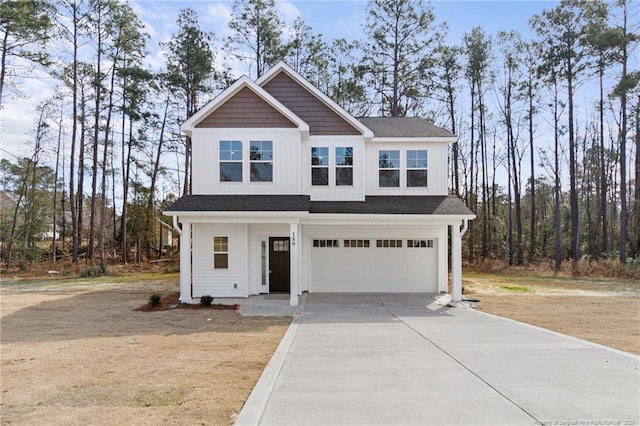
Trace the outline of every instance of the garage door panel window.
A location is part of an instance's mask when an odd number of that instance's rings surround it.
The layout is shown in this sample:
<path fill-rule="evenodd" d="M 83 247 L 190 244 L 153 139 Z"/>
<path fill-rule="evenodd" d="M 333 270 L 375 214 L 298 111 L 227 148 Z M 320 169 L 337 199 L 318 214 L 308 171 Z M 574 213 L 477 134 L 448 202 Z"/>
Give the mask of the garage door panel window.
<path fill-rule="evenodd" d="M 370 246 L 370 240 L 364 240 L 361 239 L 357 240 L 344 240 L 343 243 L 345 248 L 369 248 Z"/>
<path fill-rule="evenodd" d="M 338 248 L 339 246 L 339 242 L 338 240 L 328 239 L 314 239 L 313 242 L 313 247 L 320 248 Z"/>
<path fill-rule="evenodd" d="M 376 243 L 376 247 L 379 248 L 402 248 L 403 246 L 402 240 L 390 240 L 384 239 L 386 240 L 377 240 Z"/>
<path fill-rule="evenodd" d="M 224 236 L 215 236 L 213 241 L 214 261 L 214 269 L 228 269 L 228 254 L 229 250 L 228 241 L 228 237 Z"/>
<path fill-rule="evenodd" d="M 433 248 L 433 240 L 407 240 L 407 247 L 412 248 Z"/>

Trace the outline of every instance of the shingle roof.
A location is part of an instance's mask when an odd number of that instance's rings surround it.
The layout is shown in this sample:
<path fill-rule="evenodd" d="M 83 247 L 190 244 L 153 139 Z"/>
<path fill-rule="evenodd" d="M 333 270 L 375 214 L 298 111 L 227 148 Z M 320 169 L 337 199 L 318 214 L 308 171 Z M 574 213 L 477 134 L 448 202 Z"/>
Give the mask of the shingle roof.
<path fill-rule="evenodd" d="M 362 117 L 358 120 L 374 132 L 375 137 L 455 137 L 455 135 L 447 130 L 436 126 L 427 120 L 417 117 Z"/>
<path fill-rule="evenodd" d="M 310 213 L 357 214 L 404 214 L 413 215 L 417 214 L 434 215 L 473 215 L 473 212 L 466 207 L 457 197 L 453 196 L 366 196 L 364 202 L 352 201 L 312 201 L 310 204 Z"/>
<path fill-rule="evenodd" d="M 166 210 L 170 212 L 245 211 L 257 212 L 262 211 L 285 211 L 308 212 L 312 214 L 378 214 L 437 215 L 474 215 L 456 196 L 367 196 L 364 201 L 310 201 L 309 196 L 303 195 L 188 195 L 182 197 Z"/>
<path fill-rule="evenodd" d="M 166 210 L 179 212 L 188 211 L 250 211 L 254 212 L 263 211 L 304 211 L 308 211 L 309 205 L 309 196 L 303 195 L 185 195 L 178 200 Z"/>

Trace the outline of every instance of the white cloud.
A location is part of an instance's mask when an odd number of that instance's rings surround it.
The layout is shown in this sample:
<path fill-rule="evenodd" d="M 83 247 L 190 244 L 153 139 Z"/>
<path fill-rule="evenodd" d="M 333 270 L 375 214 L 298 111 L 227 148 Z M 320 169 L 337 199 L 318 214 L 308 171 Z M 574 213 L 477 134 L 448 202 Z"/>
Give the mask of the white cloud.
<path fill-rule="evenodd" d="M 301 12 L 291 1 L 287 0 L 276 1 L 276 9 L 279 16 L 285 23 L 285 25 L 289 26 L 293 26 L 296 19 L 301 16 Z"/>

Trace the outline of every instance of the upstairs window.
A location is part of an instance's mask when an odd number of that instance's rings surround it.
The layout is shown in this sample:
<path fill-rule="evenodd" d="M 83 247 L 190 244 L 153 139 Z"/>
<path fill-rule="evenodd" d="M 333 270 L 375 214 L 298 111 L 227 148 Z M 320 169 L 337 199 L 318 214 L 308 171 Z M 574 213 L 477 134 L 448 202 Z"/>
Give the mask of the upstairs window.
<path fill-rule="evenodd" d="M 250 141 L 250 182 L 273 182 L 273 141 Z"/>
<path fill-rule="evenodd" d="M 383 188 L 386 187 L 400 187 L 400 150 L 379 150 L 379 187 Z"/>
<path fill-rule="evenodd" d="M 336 147 L 336 186 L 353 186 L 353 147 Z"/>
<path fill-rule="evenodd" d="M 325 147 L 311 147 L 312 186 L 328 186 L 329 182 L 329 148 Z"/>
<path fill-rule="evenodd" d="M 406 150 L 407 160 L 406 166 L 407 170 L 407 187 L 427 187 L 428 180 L 427 177 L 427 150 Z"/>
<path fill-rule="evenodd" d="M 242 168 L 243 169 L 242 141 L 220 141 L 219 144 L 220 178 L 220 182 L 242 182 L 243 176 Z"/>

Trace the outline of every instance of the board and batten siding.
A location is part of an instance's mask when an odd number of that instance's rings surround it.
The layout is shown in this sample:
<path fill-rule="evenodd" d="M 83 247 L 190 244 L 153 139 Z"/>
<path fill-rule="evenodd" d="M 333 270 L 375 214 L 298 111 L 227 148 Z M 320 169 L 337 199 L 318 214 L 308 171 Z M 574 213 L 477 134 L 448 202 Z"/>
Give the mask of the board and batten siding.
<path fill-rule="evenodd" d="M 343 136 L 337 137 L 315 136 L 304 142 L 302 152 L 302 169 L 303 189 L 304 193 L 309 194 L 312 201 L 364 201 L 364 180 L 366 165 L 365 160 L 364 138 L 361 136 Z M 329 150 L 329 185 L 325 186 L 315 186 L 311 185 L 311 147 L 327 147 Z M 353 147 L 353 186 L 335 186 L 336 170 L 336 166 L 335 149 L 338 147 Z"/>
<path fill-rule="evenodd" d="M 265 84 L 263 88 L 309 125 L 310 135 L 361 135 L 361 132 L 345 120 L 305 88 L 303 87 L 284 72 L 280 72 Z"/>
<path fill-rule="evenodd" d="M 448 276 L 447 249 L 447 225 L 426 225 L 422 226 L 406 225 L 304 225 L 302 233 L 304 241 L 303 260 L 302 290 L 311 292 L 342 291 L 395 291 L 401 292 L 412 291 L 446 291 Z M 330 283 L 314 283 L 312 279 L 322 277 L 322 273 L 314 273 L 314 268 L 333 268 L 342 253 L 348 254 L 347 250 L 353 250 L 351 257 L 353 264 L 343 265 Z M 313 248 L 313 239 L 338 239 L 340 245 L 339 249 L 327 248 L 320 250 Z M 434 248 L 416 249 L 407 247 L 407 239 L 434 239 Z M 376 248 L 377 239 L 403 239 L 403 247 L 399 249 L 385 248 Z M 344 239 L 370 239 L 370 248 L 344 248 Z M 358 287 L 359 283 L 369 282 L 370 285 Z M 353 287 L 345 290 L 344 283 Z"/>
<path fill-rule="evenodd" d="M 251 90 L 245 87 L 197 124 L 195 128 L 228 128 L 232 127 L 239 128 L 297 128 L 296 124 L 292 122 Z"/>
<path fill-rule="evenodd" d="M 265 129 L 194 129 L 192 140 L 193 186 L 192 194 L 199 194 L 297 194 L 301 193 L 300 169 L 301 159 L 301 147 L 300 134 L 297 129 Z M 243 182 L 220 182 L 219 161 L 219 144 L 220 140 L 240 140 L 243 144 Z M 252 141 L 273 141 L 273 182 L 250 182 L 250 173 L 249 146 Z"/>
<path fill-rule="evenodd" d="M 193 291 L 192 298 L 197 299 L 204 295 L 211 295 L 215 297 L 244 297 L 246 293 L 246 284 L 248 271 L 246 255 L 247 235 L 247 224 L 201 224 L 195 223 L 193 227 L 192 274 Z M 214 269 L 213 244 L 214 236 L 227 237 L 229 250 L 228 259 L 228 269 Z M 236 283 L 238 288 L 233 288 Z"/>
<path fill-rule="evenodd" d="M 437 142 L 385 143 L 371 142 L 366 145 L 365 155 L 367 168 L 365 172 L 366 195 L 448 195 L 448 142 Z M 428 167 L 428 186 L 424 188 L 406 188 L 406 150 L 422 150 L 427 149 Z M 380 150 L 400 150 L 400 188 L 380 188 L 378 177 L 378 154 Z"/>

